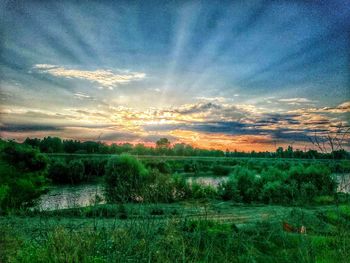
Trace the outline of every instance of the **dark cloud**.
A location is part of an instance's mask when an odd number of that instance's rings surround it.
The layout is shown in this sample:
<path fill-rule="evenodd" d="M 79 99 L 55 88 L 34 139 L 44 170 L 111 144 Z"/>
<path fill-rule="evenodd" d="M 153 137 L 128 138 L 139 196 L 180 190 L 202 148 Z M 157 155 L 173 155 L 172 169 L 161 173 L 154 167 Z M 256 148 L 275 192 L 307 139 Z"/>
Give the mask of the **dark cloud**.
<path fill-rule="evenodd" d="M 0 131 L 5 132 L 27 132 L 46 131 L 61 131 L 64 129 L 61 127 L 47 125 L 19 124 L 8 124 L 6 125 L 0 126 Z"/>
<path fill-rule="evenodd" d="M 204 112 L 211 110 L 218 110 L 222 109 L 222 106 L 219 104 L 218 104 L 210 102 L 206 103 L 200 103 L 192 105 L 188 107 L 182 108 L 184 109 L 179 109 L 175 110 L 175 112 L 186 115 L 187 114 L 192 114 Z"/>
<path fill-rule="evenodd" d="M 142 138 L 140 136 L 140 135 L 128 132 L 110 132 L 106 133 L 102 133 L 100 137 L 99 136 L 99 140 L 104 141 L 131 141 Z"/>

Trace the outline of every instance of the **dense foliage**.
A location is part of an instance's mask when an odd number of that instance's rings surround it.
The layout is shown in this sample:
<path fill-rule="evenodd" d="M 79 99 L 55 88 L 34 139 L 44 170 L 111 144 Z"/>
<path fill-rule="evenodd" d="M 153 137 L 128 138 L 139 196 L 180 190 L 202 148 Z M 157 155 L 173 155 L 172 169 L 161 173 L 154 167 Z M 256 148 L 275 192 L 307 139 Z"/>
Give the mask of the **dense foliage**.
<path fill-rule="evenodd" d="M 203 158 L 165 159 L 155 158 L 137 159 L 129 155 L 112 156 L 80 155 L 49 156 L 48 160 L 36 149 L 24 144 L 19 144 L 12 142 L 3 142 L 2 164 L 2 181 L 0 189 L 0 201 L 8 204 L 9 189 L 31 188 L 33 196 L 26 196 L 28 204 L 40 195 L 47 170 L 47 177 L 52 184 L 78 184 L 84 182 L 95 181 L 99 178 L 103 178 L 106 183 L 105 198 L 111 202 L 173 202 L 191 199 L 215 199 L 232 200 L 239 203 L 299 204 L 312 203 L 316 200 L 333 200 L 337 198 L 336 191 L 336 182 L 330 173 L 343 173 L 350 172 L 350 165 L 348 160 L 333 161 L 329 160 L 320 160 L 304 161 L 289 159 L 246 159 L 224 158 Z M 217 187 L 203 185 L 187 178 L 206 176 L 215 178 L 228 177 Z M 167 149 L 170 141 L 162 140 L 158 142 L 158 148 Z M 50 143 L 51 148 L 60 144 L 56 139 Z M 19 201 L 13 201 L 12 207 L 17 207 L 21 205 Z M 21 180 L 12 180 L 12 178 L 21 178 Z"/>
<path fill-rule="evenodd" d="M 0 172 L 0 213 L 14 208 L 13 215 L 26 215 L 24 221 L 37 222 L 15 227 L 18 217 L 0 217 L 0 262 L 207 262 L 346 262 L 350 255 L 350 236 L 349 232 L 350 212 L 349 205 L 344 205 L 349 195 L 336 193 L 337 185 L 332 173 L 350 173 L 350 160 L 321 160 L 213 158 L 139 158 L 129 155 L 69 155 L 57 156 L 40 154 L 39 149 L 49 152 L 62 151 L 59 140 L 46 139 L 48 145 L 39 147 L 42 141 L 38 140 L 36 145 L 21 144 L 1 141 Z M 107 204 L 52 211 L 24 210 L 42 194 L 48 181 L 54 184 L 76 184 L 97 179 L 104 178 Z M 243 214 L 220 209 L 218 204 L 224 204 L 228 207 L 240 209 L 247 204 L 259 204 L 258 207 L 289 211 L 289 215 L 261 213 L 261 218 L 268 218 L 263 222 L 253 221 L 245 225 L 235 225 L 231 220 L 245 220 Z M 300 213 L 298 209 L 278 206 L 262 206 L 261 204 L 304 205 L 325 204 L 329 206 L 319 207 L 313 206 L 309 213 Z M 283 232 L 282 220 L 286 220 L 298 230 L 302 225 L 307 227 L 307 236 L 297 232 Z M 202 184 L 193 179 L 206 176 L 216 179 L 225 179 L 218 187 Z M 157 146 L 157 151 L 166 154 L 170 148 L 168 140 L 161 140 Z M 95 150 L 95 143 L 85 145 L 92 154 Z M 129 208 L 133 206 L 140 206 L 137 210 Z M 75 148 L 71 144 L 67 149 Z M 216 222 L 215 218 L 224 222 Z"/>
<path fill-rule="evenodd" d="M 136 201 L 141 197 L 143 188 L 146 187 L 146 183 L 148 175 L 147 169 L 138 160 L 133 157 L 125 155 L 121 155 L 120 157 L 111 157 L 106 166 L 106 175 L 105 179 L 106 191 L 106 196 L 108 200 L 121 202 Z"/>
<path fill-rule="evenodd" d="M 275 167 L 269 167 L 267 170 L 263 170 L 259 176 L 255 171 L 239 166 L 235 168 L 233 173 L 227 181 L 222 183 L 218 190 L 219 195 L 225 200 L 233 200 L 239 202 L 250 203 L 254 202 L 273 203 L 287 204 L 304 203 L 312 203 L 316 196 L 335 196 L 337 183 L 331 175 L 330 171 L 327 167 L 320 165 L 316 166 L 312 165 L 305 167 L 302 165 L 296 165 L 287 170 L 282 170 Z"/>
<path fill-rule="evenodd" d="M 179 156 L 196 156 L 219 157 L 242 157 L 265 158 L 285 158 L 308 159 L 349 159 L 350 157 L 349 153 L 343 149 L 331 152 L 332 153 L 321 153 L 315 150 L 302 151 L 298 149 L 294 149 L 290 146 L 285 149 L 281 147 L 277 148 L 275 152 L 257 152 L 253 151 L 249 152 L 230 151 L 226 150 L 226 152 L 219 150 L 212 149 L 210 150 L 195 148 L 190 145 L 182 143 L 177 143 L 171 146 L 171 142 L 166 138 L 161 138 L 155 143 L 155 147 L 148 147 L 140 143 L 135 145 L 128 143 L 116 144 L 108 145 L 101 142 L 89 141 L 82 142 L 75 140 L 63 140 L 57 137 L 46 137 L 42 139 L 34 138 L 27 138 L 24 143 L 40 149 L 41 152 L 46 153 L 59 153 L 94 154 L 120 154 L 125 153 L 137 155 L 156 155 Z"/>
<path fill-rule="evenodd" d="M 1 141 L 0 148 L 1 148 L 0 163 L 0 213 L 12 208 L 19 208 L 29 206 L 42 194 L 45 189 L 46 178 L 45 178 L 47 162 L 46 158 L 36 150 L 33 149 L 25 145 L 20 145 L 13 142 L 5 142 Z"/>

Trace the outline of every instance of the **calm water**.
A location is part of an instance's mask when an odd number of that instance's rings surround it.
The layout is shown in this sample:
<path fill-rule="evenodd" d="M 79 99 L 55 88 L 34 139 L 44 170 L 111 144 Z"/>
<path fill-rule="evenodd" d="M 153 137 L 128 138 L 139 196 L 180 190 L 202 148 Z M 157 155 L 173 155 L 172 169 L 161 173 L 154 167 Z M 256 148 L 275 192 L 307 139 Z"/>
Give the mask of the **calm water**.
<path fill-rule="evenodd" d="M 103 186 L 99 184 L 83 184 L 85 185 L 69 186 L 56 186 L 51 188 L 49 192 L 41 197 L 38 203 L 37 207 L 41 210 L 52 210 L 68 208 L 81 207 L 88 206 L 97 203 L 105 203 L 103 195 Z M 229 179 L 226 177 L 188 177 L 187 180 L 190 183 L 196 182 L 203 185 L 210 185 L 216 187 L 222 182 Z M 337 180 L 339 184 L 338 189 L 339 192 L 350 192 L 350 174 L 337 174 Z"/>
<path fill-rule="evenodd" d="M 336 174 L 336 176 L 338 184 L 338 192 L 350 193 L 350 175 L 349 173 L 347 174 Z"/>
<path fill-rule="evenodd" d="M 50 188 L 49 192 L 41 196 L 38 203 L 37 208 L 41 210 L 52 210 L 68 208 L 81 207 L 88 206 L 97 203 L 104 203 L 105 201 L 103 195 L 103 186 L 99 184 L 82 184 L 84 185 L 70 186 L 55 186 Z"/>
<path fill-rule="evenodd" d="M 208 185 L 211 186 L 216 187 L 222 182 L 227 181 L 229 177 L 227 176 L 221 176 L 219 177 L 191 177 L 187 178 L 187 182 L 191 183 L 190 184 L 194 182 L 204 185 Z"/>

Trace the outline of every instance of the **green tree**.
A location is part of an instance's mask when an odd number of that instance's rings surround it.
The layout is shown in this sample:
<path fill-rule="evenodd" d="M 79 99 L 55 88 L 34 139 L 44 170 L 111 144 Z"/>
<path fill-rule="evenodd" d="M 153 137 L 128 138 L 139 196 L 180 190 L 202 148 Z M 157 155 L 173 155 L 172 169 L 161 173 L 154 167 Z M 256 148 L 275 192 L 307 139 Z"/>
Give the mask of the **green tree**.
<path fill-rule="evenodd" d="M 85 171 L 83 162 L 80 160 L 73 160 L 69 162 L 68 167 L 68 176 L 71 184 L 75 184 L 84 181 L 84 179 Z"/>
<path fill-rule="evenodd" d="M 163 138 L 159 139 L 156 143 L 157 148 L 169 148 L 170 146 L 170 141 L 166 138 Z"/>
<path fill-rule="evenodd" d="M 110 158 L 106 166 L 105 189 L 107 201 L 108 200 L 112 202 L 117 201 L 117 202 L 138 201 L 142 200 L 142 193 L 143 187 L 147 187 L 143 183 L 147 181 L 148 170 L 143 166 L 143 164 L 133 157 L 128 155 L 122 155 L 119 157 L 114 156 Z"/>
<path fill-rule="evenodd" d="M 47 162 L 46 158 L 30 146 L 22 145 L 12 142 L 4 143 L 0 158 L 0 213 L 9 209 L 15 209 L 32 205 L 37 198 L 45 191 L 46 179 L 46 170 Z"/>
<path fill-rule="evenodd" d="M 40 141 L 40 146 L 39 144 L 40 150 L 41 152 L 50 153 L 56 153 L 63 152 L 63 146 L 62 141 L 60 138 L 56 137 L 52 137 L 48 136 L 50 137 L 45 137 L 44 139 Z"/>

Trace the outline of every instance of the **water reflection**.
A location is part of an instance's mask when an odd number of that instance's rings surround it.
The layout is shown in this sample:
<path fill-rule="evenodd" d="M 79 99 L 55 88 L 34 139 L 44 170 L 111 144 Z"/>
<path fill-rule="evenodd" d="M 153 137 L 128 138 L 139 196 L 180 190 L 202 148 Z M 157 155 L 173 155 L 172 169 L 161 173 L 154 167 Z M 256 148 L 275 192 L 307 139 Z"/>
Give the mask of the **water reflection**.
<path fill-rule="evenodd" d="M 187 182 L 191 184 L 194 182 L 199 183 L 197 184 L 205 185 L 209 186 L 218 187 L 221 182 L 227 181 L 229 177 L 225 176 L 221 176 L 219 177 L 191 177 L 187 178 Z"/>
<path fill-rule="evenodd" d="M 65 186 L 56 186 L 52 187 L 48 193 L 40 197 L 37 208 L 41 210 L 52 210 L 69 208 L 80 207 L 88 206 L 96 203 L 98 204 L 105 203 L 103 192 L 103 185 L 95 184 L 83 184 L 85 185 Z M 204 185 L 208 185 L 216 187 L 222 182 L 227 181 L 229 177 L 221 176 L 223 177 L 188 177 L 187 182 L 191 184 L 195 182 Z M 350 174 L 335 174 L 338 182 L 338 191 L 350 193 Z"/>
<path fill-rule="evenodd" d="M 69 208 L 80 207 L 88 206 L 96 203 L 100 204 L 105 202 L 103 195 L 103 186 L 98 184 L 86 184 L 82 185 L 70 186 L 72 185 L 64 186 L 55 186 L 50 188 L 49 192 L 42 196 L 41 197 L 38 202 L 37 208 L 41 210 L 52 210 Z"/>
<path fill-rule="evenodd" d="M 350 193 L 350 175 L 349 173 L 347 174 L 336 174 L 336 178 L 338 183 L 338 187 L 337 191 L 340 192 L 346 193 Z"/>

